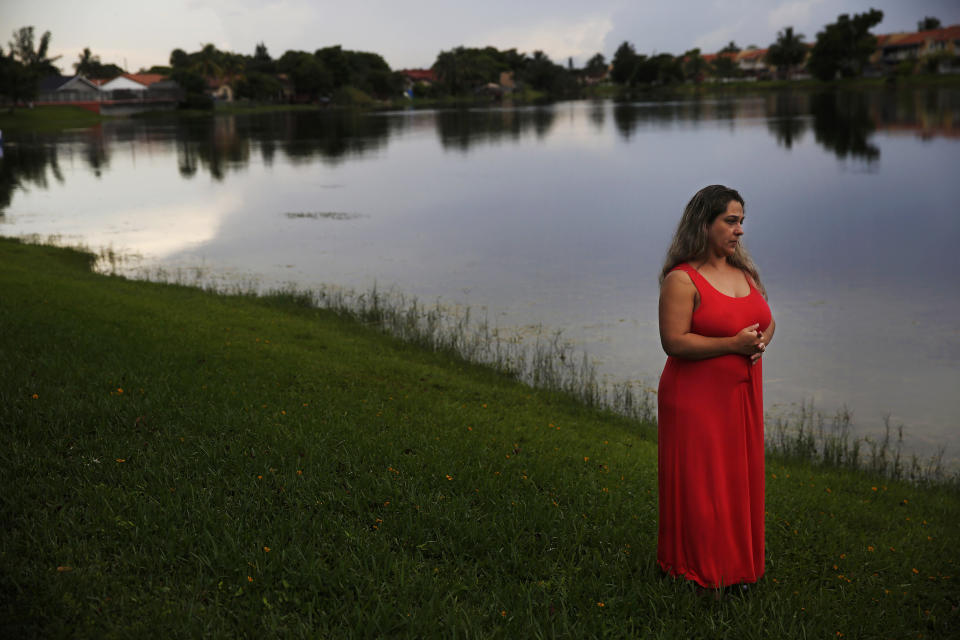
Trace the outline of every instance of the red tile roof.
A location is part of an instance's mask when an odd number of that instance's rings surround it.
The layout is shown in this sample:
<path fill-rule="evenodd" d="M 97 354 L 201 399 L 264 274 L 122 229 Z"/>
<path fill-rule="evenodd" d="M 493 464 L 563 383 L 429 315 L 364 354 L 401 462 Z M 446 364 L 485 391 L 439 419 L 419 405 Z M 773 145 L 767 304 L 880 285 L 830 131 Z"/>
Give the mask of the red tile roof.
<path fill-rule="evenodd" d="M 139 74 L 125 74 L 122 76 L 144 85 L 149 86 L 153 84 L 167 79 L 167 76 L 160 74 L 153 74 L 149 73 Z"/>
<path fill-rule="evenodd" d="M 878 35 L 878 47 L 905 46 L 910 46 L 921 45 L 928 40 L 939 41 L 960 40 L 960 25 L 954 25 L 947 27 L 938 29 L 906 33 L 899 33 Z"/>
<path fill-rule="evenodd" d="M 437 77 L 435 73 L 432 69 L 408 69 L 399 71 L 410 79 L 416 81 L 424 81 L 435 82 L 437 81 Z"/>

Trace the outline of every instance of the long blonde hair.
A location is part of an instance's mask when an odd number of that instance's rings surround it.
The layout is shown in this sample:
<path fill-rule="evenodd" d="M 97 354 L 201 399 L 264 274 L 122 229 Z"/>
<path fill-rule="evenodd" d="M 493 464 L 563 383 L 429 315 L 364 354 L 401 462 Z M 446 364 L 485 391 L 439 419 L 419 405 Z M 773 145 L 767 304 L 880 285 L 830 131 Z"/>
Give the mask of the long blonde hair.
<path fill-rule="evenodd" d="M 745 208 L 744 200 L 736 190 L 722 185 L 711 185 L 701 189 L 694 195 L 686 206 L 666 255 L 665 261 L 659 279 L 661 284 L 668 273 L 679 264 L 705 259 L 708 249 L 708 230 L 716 218 L 725 211 L 730 201 L 736 201 Z M 738 243 L 737 248 L 733 255 L 727 258 L 727 262 L 747 273 L 764 296 L 766 292 L 761 282 L 757 267 L 742 243 Z"/>

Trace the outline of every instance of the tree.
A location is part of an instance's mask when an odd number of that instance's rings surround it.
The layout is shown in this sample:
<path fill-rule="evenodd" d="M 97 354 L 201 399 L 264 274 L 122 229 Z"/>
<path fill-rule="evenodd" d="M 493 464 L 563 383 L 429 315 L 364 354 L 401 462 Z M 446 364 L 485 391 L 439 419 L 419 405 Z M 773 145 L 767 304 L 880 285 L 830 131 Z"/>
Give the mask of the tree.
<path fill-rule="evenodd" d="M 617 49 L 612 60 L 612 69 L 610 74 L 612 81 L 618 84 L 631 86 L 636 82 L 635 77 L 637 73 L 640 59 L 631 43 L 624 41 Z"/>
<path fill-rule="evenodd" d="M 932 30 L 941 28 L 941 22 L 938 18 L 929 16 L 918 22 L 917 31 L 921 31 Z"/>
<path fill-rule="evenodd" d="M 719 53 L 713 63 L 713 71 L 714 75 L 720 78 L 735 78 L 741 76 L 742 72 L 734 57 L 734 54 L 728 53 Z"/>
<path fill-rule="evenodd" d="M 17 103 L 35 98 L 37 91 L 36 80 L 22 63 L 14 58 L 12 52 L 6 56 L 0 48 L 0 94 L 10 101 L 10 113 Z"/>
<path fill-rule="evenodd" d="M 272 74 L 276 72 L 276 64 L 268 53 L 266 45 L 261 42 L 256 45 L 255 52 L 251 59 L 247 59 L 246 68 L 246 72 L 257 72 L 267 74 Z"/>
<path fill-rule="evenodd" d="M 282 98 L 283 87 L 281 83 L 275 76 L 257 71 L 248 71 L 242 79 L 237 83 L 237 97 L 246 98 L 259 101 L 276 101 Z"/>
<path fill-rule="evenodd" d="M 858 75 L 876 48 L 876 37 L 869 33 L 869 29 L 879 23 L 883 18 L 883 11 L 872 9 L 864 14 L 856 14 L 851 18 L 846 14 L 840 15 L 836 23 L 827 24 L 822 32 L 817 33 L 817 41 L 811 51 L 808 66 L 815 76 L 822 80 L 832 80 L 839 74 L 845 77 Z"/>
<path fill-rule="evenodd" d="M 48 30 L 42 35 L 38 44 L 34 48 L 34 26 L 27 26 L 13 32 L 14 40 L 10 42 L 11 56 L 16 59 L 38 76 L 55 74 L 59 75 L 60 71 L 53 63 L 61 57 L 48 58 L 47 53 L 52 35 Z"/>
<path fill-rule="evenodd" d="M 518 61 L 516 55 L 502 53 L 493 47 L 480 48 L 466 48 L 461 46 L 449 51 L 442 51 L 438 56 L 432 68 L 437 74 L 447 93 L 454 95 L 463 94 L 489 83 L 498 81 L 500 72 L 511 70 L 522 73 L 526 67 L 526 58 L 522 56 L 522 61 Z M 511 68 L 511 63 L 519 64 L 519 68 Z"/>
<path fill-rule="evenodd" d="M 76 73 L 89 78 L 112 78 L 122 74 L 125 70 L 114 64 L 103 64 L 98 56 L 93 55 L 89 48 L 85 48 L 78 56 L 78 62 L 73 64 Z"/>
<path fill-rule="evenodd" d="M 700 48 L 695 48 L 687 51 L 684 55 L 682 63 L 682 70 L 684 78 L 696 82 L 700 82 L 708 66 L 706 60 L 702 57 Z"/>
<path fill-rule="evenodd" d="M 287 74 L 299 99 L 303 100 L 316 101 L 331 94 L 334 89 L 334 78 L 330 71 L 318 57 L 307 52 L 288 50 L 277 62 L 278 69 L 282 72 Z"/>
<path fill-rule="evenodd" d="M 721 49 L 718 53 L 722 54 L 725 53 L 731 53 L 735 54 L 740 52 L 741 50 L 735 43 L 732 39 L 725 47 Z"/>
<path fill-rule="evenodd" d="M 792 26 L 788 26 L 782 31 L 778 32 L 776 41 L 768 47 L 766 61 L 777 68 L 777 72 L 780 77 L 790 78 L 793 68 L 802 63 L 807 54 L 807 47 L 803 42 L 804 38 L 803 34 L 794 34 Z"/>
<path fill-rule="evenodd" d="M 47 53 L 51 37 L 49 30 L 43 34 L 37 46 L 34 45 L 34 28 L 28 25 L 13 32 L 14 39 L 9 43 L 9 52 L 5 57 L 0 50 L 0 93 L 8 98 L 12 104 L 32 100 L 38 94 L 38 82 L 41 77 L 49 75 L 59 75 L 61 71 L 52 63 L 60 57 L 48 58 Z"/>
<path fill-rule="evenodd" d="M 605 58 L 602 53 L 598 52 L 588 60 L 584 69 L 587 76 L 593 78 L 601 77 L 607 73 L 608 67 Z"/>
<path fill-rule="evenodd" d="M 189 56 L 184 50 L 177 48 L 172 51 L 169 59 L 170 65 L 174 70 L 185 69 L 189 66 L 190 62 Z"/>

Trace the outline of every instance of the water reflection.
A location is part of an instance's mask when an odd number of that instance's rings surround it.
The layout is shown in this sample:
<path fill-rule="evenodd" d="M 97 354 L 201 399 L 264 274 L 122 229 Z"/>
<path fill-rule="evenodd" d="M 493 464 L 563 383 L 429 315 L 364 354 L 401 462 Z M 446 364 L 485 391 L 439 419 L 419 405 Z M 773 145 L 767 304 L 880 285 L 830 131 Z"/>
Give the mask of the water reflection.
<path fill-rule="evenodd" d="M 809 125 L 806 115 L 810 113 L 808 95 L 789 91 L 777 93 L 767 99 L 768 129 L 776 137 L 777 143 L 789 149 L 802 138 Z"/>
<path fill-rule="evenodd" d="M 53 145 L 19 143 L 15 144 L 7 144 L 0 159 L 0 216 L 3 216 L 5 211 L 10 204 L 15 189 L 26 189 L 31 185 L 44 189 L 48 188 L 48 175 L 62 183 L 64 179 L 58 165 L 57 147 Z"/>
<path fill-rule="evenodd" d="M 810 106 L 813 117 L 813 128 L 816 141 L 842 159 L 850 157 L 871 162 L 880 158 L 880 150 L 869 139 L 876 129 L 876 122 L 871 113 L 869 95 L 857 92 L 824 92 L 812 95 Z"/>
<path fill-rule="evenodd" d="M 442 111 L 436 112 L 436 130 L 444 148 L 462 151 L 469 151 L 471 147 L 481 144 L 496 143 L 505 140 L 517 142 L 527 131 L 532 130 L 538 138 L 544 138 L 550 132 L 556 117 L 556 110 L 547 106 L 521 109 L 477 109 Z"/>
<path fill-rule="evenodd" d="M 306 164 L 318 160 L 329 166 L 384 150 L 392 138 L 410 131 L 435 131 L 444 149 L 466 152 L 481 145 L 520 141 L 529 131 L 539 139 L 547 138 L 555 128 L 558 109 L 549 107 L 452 110 L 374 114 L 343 110 L 314 113 L 278 113 L 255 117 L 222 116 L 211 119 L 184 119 L 158 122 L 126 120 L 58 136 L 54 145 L 31 136 L 10 140 L 0 161 L 0 210 L 8 206 L 14 189 L 30 184 L 46 189 L 48 170 L 56 180 L 64 180 L 57 168 L 59 154 L 81 155 L 97 178 L 109 168 L 111 148 L 128 144 L 141 150 L 174 145 L 180 175 L 188 179 L 202 172 L 221 182 L 230 173 L 244 169 L 255 157 L 270 167 L 279 152 L 295 164 Z M 616 132 L 627 142 L 641 129 L 696 125 L 704 121 L 728 122 L 731 128 L 762 121 L 780 146 L 791 150 L 812 129 L 816 143 L 837 157 L 872 163 L 880 158 L 880 149 L 871 139 L 877 131 L 912 134 L 925 139 L 960 136 L 960 91 L 944 88 L 933 88 L 911 91 L 863 91 L 779 92 L 750 97 L 735 96 L 625 103 L 590 102 L 585 114 L 597 133 L 603 132 L 611 116 Z"/>

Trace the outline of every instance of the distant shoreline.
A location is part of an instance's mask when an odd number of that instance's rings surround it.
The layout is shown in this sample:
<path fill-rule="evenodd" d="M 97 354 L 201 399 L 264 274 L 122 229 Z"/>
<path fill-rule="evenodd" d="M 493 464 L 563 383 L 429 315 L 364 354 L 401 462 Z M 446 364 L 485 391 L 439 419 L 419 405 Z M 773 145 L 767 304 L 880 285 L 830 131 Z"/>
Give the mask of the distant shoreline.
<path fill-rule="evenodd" d="M 188 109 L 145 112 L 128 116 L 103 116 L 74 106 L 40 106 L 32 108 L 17 107 L 11 114 L 8 106 L 0 111 L 0 130 L 38 132 L 91 127 L 101 123 L 126 118 L 170 119 L 284 112 L 306 112 L 333 109 L 389 110 L 404 109 L 473 108 L 489 106 L 524 105 L 549 103 L 559 101 L 539 92 L 528 92 L 511 99 L 493 102 L 489 97 L 454 96 L 437 99 L 402 98 L 385 102 L 381 101 L 351 105 L 320 105 L 224 103 L 211 110 Z M 960 75 L 926 75 L 891 78 L 857 78 L 826 82 L 813 79 L 691 84 L 676 84 L 628 89 L 613 84 L 586 88 L 579 99 L 630 99 L 640 96 L 676 96 L 720 95 L 732 93 L 792 91 L 891 89 L 914 89 L 928 87 L 960 87 Z"/>

